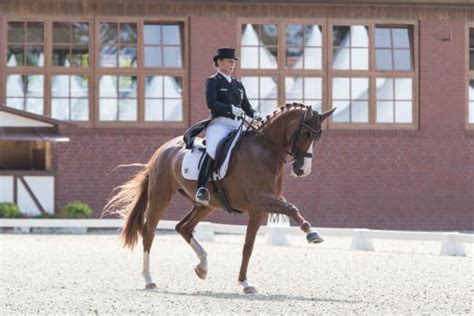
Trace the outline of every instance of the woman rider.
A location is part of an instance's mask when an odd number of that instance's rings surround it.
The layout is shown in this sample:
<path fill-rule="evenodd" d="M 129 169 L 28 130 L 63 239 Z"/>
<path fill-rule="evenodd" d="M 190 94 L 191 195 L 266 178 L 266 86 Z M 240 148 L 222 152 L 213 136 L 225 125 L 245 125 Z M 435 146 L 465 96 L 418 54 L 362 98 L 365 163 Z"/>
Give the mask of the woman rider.
<path fill-rule="evenodd" d="M 235 56 L 235 49 L 231 48 L 219 48 L 216 55 L 213 59 L 217 72 L 208 78 L 206 84 L 206 101 L 211 113 L 213 119 L 206 128 L 206 155 L 201 166 L 198 178 L 197 187 L 197 191 L 195 197 L 196 201 L 203 204 L 209 204 L 210 194 L 206 187 L 212 168 L 216 153 L 217 146 L 221 140 L 231 132 L 239 127 L 240 123 L 237 118 L 244 114 L 258 120 L 262 119 L 261 114 L 253 109 L 249 102 L 244 88 L 241 82 L 231 76 L 239 58 Z"/>

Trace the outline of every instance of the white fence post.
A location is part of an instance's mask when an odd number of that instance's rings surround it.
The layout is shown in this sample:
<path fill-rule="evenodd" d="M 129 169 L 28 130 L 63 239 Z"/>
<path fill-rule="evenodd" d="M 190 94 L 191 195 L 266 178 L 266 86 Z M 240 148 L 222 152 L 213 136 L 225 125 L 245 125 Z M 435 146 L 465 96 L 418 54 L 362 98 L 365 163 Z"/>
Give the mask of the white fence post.
<path fill-rule="evenodd" d="M 353 232 L 351 246 L 351 250 L 357 250 L 374 251 L 374 248 L 371 240 L 368 235 L 369 230 L 367 229 L 354 229 Z"/>
<path fill-rule="evenodd" d="M 287 235 L 284 230 L 290 226 L 290 222 L 288 216 L 280 214 L 270 214 L 267 221 L 267 243 L 273 245 L 289 245 L 290 243 Z"/>
<path fill-rule="evenodd" d="M 215 241 L 215 235 L 212 223 L 206 222 L 200 222 L 195 229 L 194 234 L 194 235 L 198 241 L 203 241 L 210 242 Z"/>
<path fill-rule="evenodd" d="M 452 232 L 448 233 L 445 233 L 440 252 L 440 255 L 455 256 L 466 256 L 464 245 L 456 240 L 456 237 L 460 235 L 459 234 L 458 232 Z"/>

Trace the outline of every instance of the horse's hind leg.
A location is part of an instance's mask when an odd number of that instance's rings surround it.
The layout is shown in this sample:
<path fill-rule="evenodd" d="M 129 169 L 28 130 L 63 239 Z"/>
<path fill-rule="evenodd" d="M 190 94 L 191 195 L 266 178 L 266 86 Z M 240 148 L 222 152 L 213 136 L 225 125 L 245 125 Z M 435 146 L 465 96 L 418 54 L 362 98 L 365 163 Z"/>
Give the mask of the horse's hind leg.
<path fill-rule="evenodd" d="M 213 209 L 211 208 L 199 205 L 200 206 L 194 206 L 190 212 L 176 225 L 176 229 L 179 234 L 187 241 L 195 252 L 200 261 L 198 265 L 195 267 L 195 271 L 199 278 L 206 279 L 208 270 L 207 263 L 207 253 L 193 235 L 193 231 L 197 224 L 211 213 L 212 213 Z"/>
<path fill-rule="evenodd" d="M 155 193 L 148 195 L 148 206 L 145 215 L 145 221 L 143 229 L 143 246 L 144 250 L 143 259 L 143 266 L 142 275 L 146 284 L 146 289 L 152 289 L 157 287 L 153 280 L 150 273 L 150 251 L 155 234 L 156 228 L 160 219 L 169 205 L 174 192 L 158 192 L 150 191 Z"/>

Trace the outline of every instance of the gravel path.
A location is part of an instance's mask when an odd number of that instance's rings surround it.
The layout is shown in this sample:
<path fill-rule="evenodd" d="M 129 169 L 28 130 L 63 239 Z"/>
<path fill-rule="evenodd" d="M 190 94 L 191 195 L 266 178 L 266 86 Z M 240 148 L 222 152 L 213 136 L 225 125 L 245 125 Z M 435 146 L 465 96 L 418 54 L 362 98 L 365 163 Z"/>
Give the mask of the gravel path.
<path fill-rule="evenodd" d="M 347 250 L 350 240 L 342 238 L 329 238 L 322 245 L 305 245 L 303 234 L 297 244 L 290 247 L 267 245 L 263 236 L 258 237 L 249 269 L 249 280 L 257 286 L 259 293 L 255 295 L 243 295 L 236 281 L 240 264 L 243 236 L 218 235 L 215 242 L 203 244 L 209 255 L 209 273 L 206 282 L 195 277 L 193 268 L 197 260 L 190 247 L 175 234 L 166 233 L 159 236 L 152 249 L 151 271 L 158 286 L 156 290 L 143 290 L 144 284 L 140 275 L 141 263 L 141 247 L 132 252 L 121 248 L 116 235 L 0 235 L 0 315 L 21 314 L 105 314 L 116 315 L 121 314 L 238 314 L 252 313 L 267 314 L 359 314 L 378 315 L 390 313 L 401 314 L 472 314 L 474 291 L 472 246 L 467 251 L 468 257 L 454 257 L 438 256 L 440 243 L 428 242 L 424 243 L 383 241 L 375 243 L 376 252 L 356 252 Z"/>

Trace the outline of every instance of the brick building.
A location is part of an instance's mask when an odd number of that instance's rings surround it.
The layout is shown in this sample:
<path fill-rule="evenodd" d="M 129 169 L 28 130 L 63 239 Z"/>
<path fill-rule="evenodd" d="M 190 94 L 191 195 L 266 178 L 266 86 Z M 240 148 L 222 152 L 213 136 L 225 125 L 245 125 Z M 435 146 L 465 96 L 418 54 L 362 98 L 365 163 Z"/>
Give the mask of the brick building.
<path fill-rule="evenodd" d="M 132 170 L 113 170 L 117 165 L 136 162 L 145 163 L 156 149 L 167 140 L 182 133 L 192 123 L 209 115 L 204 98 L 204 79 L 214 72 L 211 60 L 218 47 L 236 47 L 241 60 L 235 76 L 242 78 L 252 104 L 266 114 L 287 101 L 300 101 L 322 110 L 338 107 L 315 151 L 312 175 L 301 180 L 286 176 L 283 192 L 315 226 L 393 229 L 473 230 L 474 208 L 474 2 L 449 0 L 359 1 L 332 0 L 263 1 L 67 0 L 18 0 L 0 2 L 0 101 L 5 106 L 72 123 L 60 127 L 61 133 L 70 138 L 69 142 L 45 147 L 45 153 L 52 161 L 40 170 L 31 170 L 31 164 L 17 167 L 2 155 L 18 140 L 6 138 L 0 141 L 0 176 L 47 174 L 54 177 L 54 199 L 57 208 L 74 199 L 91 204 L 97 217 L 114 187 L 122 183 L 133 174 Z M 179 219 L 190 207 L 190 203 L 177 195 L 167 214 L 166 219 Z M 247 219 L 217 211 L 208 220 L 243 224 Z"/>

